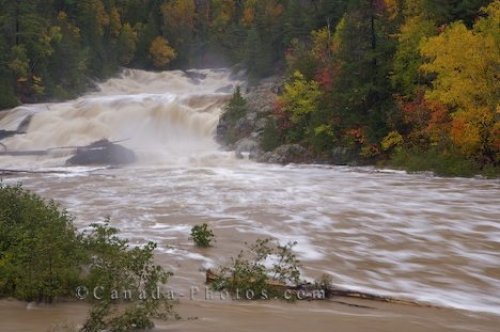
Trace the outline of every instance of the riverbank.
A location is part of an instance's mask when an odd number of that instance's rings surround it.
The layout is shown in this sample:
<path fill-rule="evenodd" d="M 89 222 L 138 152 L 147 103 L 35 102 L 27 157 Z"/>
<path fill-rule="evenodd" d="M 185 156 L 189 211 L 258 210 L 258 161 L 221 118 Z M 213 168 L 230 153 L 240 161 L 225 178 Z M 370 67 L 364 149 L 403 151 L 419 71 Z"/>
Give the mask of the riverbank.
<path fill-rule="evenodd" d="M 216 134 L 217 141 L 227 150 L 233 151 L 238 158 L 247 158 L 258 162 L 284 164 L 294 163 L 301 164 L 323 164 L 349 166 L 374 166 L 378 168 L 383 168 L 402 170 L 412 173 L 421 172 L 431 172 L 438 176 L 451 177 L 468 177 L 481 176 L 487 178 L 500 178 L 500 165 L 493 163 L 484 165 L 474 160 L 465 158 L 455 151 L 451 150 L 445 153 L 434 148 L 420 148 L 401 145 L 392 147 L 383 153 L 366 154 L 361 145 L 341 146 L 335 146 L 329 149 L 318 150 L 309 142 L 294 142 L 287 139 L 288 129 L 280 126 L 280 115 L 277 106 L 280 102 L 280 97 L 285 79 L 282 74 L 264 79 L 257 84 L 242 87 L 233 97 L 224 110 L 220 117 Z M 383 147 L 374 147 L 376 151 Z"/>

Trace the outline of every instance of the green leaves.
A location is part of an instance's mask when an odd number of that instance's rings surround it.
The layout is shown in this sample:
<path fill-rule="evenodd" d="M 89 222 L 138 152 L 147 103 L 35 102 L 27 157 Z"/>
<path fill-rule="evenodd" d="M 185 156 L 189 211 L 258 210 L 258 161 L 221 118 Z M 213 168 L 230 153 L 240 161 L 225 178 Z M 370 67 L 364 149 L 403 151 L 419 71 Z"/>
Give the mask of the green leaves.
<path fill-rule="evenodd" d="M 424 82 L 422 73 L 419 70 L 423 60 L 419 52 L 419 47 L 421 42 L 425 37 L 429 37 L 436 33 L 436 29 L 435 25 L 432 21 L 424 19 L 420 16 L 411 17 L 402 25 L 398 38 L 398 44 L 393 64 L 392 82 L 394 86 L 400 93 L 410 97 L 415 97 L 419 85 Z"/>
<path fill-rule="evenodd" d="M 154 66 L 159 68 L 163 68 L 171 62 L 177 56 L 175 50 L 171 47 L 166 39 L 158 35 L 152 42 L 149 50 Z"/>
<path fill-rule="evenodd" d="M 4 267 L 1 272 L 0 295 L 11 296 L 30 301 L 37 301 L 50 302 L 57 296 L 69 296 L 78 281 L 80 268 L 80 258 L 76 232 L 71 222 L 71 218 L 53 202 L 46 202 L 36 195 L 24 190 L 20 187 L 6 187 L 0 185 L 0 247 L 0 264 Z"/>
<path fill-rule="evenodd" d="M 109 217 L 100 223 L 93 223 L 89 231 L 78 234 L 72 223 L 72 218 L 54 202 L 45 200 L 19 186 L 13 187 L 0 185 L 0 297 L 7 296 L 29 301 L 51 302 L 58 297 L 74 297 L 76 287 L 85 287 L 88 291 L 88 300 L 94 300 L 89 318 L 81 331 L 100 331 L 104 329 L 112 331 L 128 331 L 134 328 L 149 328 L 153 326 L 152 318 L 168 318 L 175 316 L 169 298 L 156 295 L 160 286 L 165 283 L 172 274 L 153 262 L 153 254 L 157 244 L 151 242 L 142 246 L 130 247 L 127 240 L 120 237 L 118 229 L 111 227 Z M 119 296 L 125 291 L 130 292 L 132 298 L 125 300 Z M 95 290 L 99 291 L 99 298 L 91 298 Z"/>
<path fill-rule="evenodd" d="M 197 246 L 206 248 L 211 246 L 211 242 L 214 240 L 215 236 L 211 229 L 209 229 L 207 224 L 205 223 L 204 223 L 200 225 L 195 225 L 191 230 L 191 237 Z"/>
<path fill-rule="evenodd" d="M 218 279 L 211 285 L 217 290 L 227 289 L 238 296 L 250 293 L 261 299 L 267 299 L 275 296 L 283 299 L 285 286 L 297 286 L 300 282 L 300 263 L 293 251 L 293 247 L 298 243 L 290 242 L 284 245 L 277 243 L 273 243 L 273 239 L 267 238 L 265 239 L 258 239 L 252 244 L 248 245 L 247 249 L 241 252 L 235 257 L 233 257 L 230 265 L 219 267 Z"/>
<path fill-rule="evenodd" d="M 281 99 L 284 104 L 284 111 L 290 112 L 292 121 L 296 124 L 302 121 L 318 109 L 318 102 L 321 95 L 317 81 L 306 81 L 304 77 L 300 72 L 296 71 L 293 75 L 293 79 L 291 83 L 285 84 L 284 91 Z"/>
<path fill-rule="evenodd" d="M 500 33 L 498 29 L 500 22 L 500 6 L 499 2 L 494 2 L 484 10 L 489 15 L 478 20 L 472 29 L 468 29 L 462 22 L 455 22 L 445 29 L 440 35 L 426 40 L 421 46 L 421 53 L 428 60 L 421 67 L 422 71 L 436 75 L 432 88 L 427 91 L 426 98 L 440 103 L 446 106 L 452 115 L 452 126 L 450 134 L 453 142 L 464 155 L 477 158 L 482 165 L 495 161 L 500 153 L 500 149 L 495 140 L 496 133 L 498 126 L 498 119 L 495 115 L 498 111 L 498 100 L 500 100 L 500 84 L 498 80 L 498 69 L 500 65 Z"/>

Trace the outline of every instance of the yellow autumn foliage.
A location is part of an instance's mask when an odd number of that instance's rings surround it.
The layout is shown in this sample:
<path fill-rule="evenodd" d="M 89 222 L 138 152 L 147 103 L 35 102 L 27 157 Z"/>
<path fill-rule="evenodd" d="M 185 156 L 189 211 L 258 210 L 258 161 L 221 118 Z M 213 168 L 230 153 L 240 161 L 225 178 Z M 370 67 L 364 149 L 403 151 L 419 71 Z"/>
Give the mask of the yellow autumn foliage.
<path fill-rule="evenodd" d="M 482 148 L 492 143 L 492 130 L 495 126 L 493 113 L 486 108 L 474 108 L 467 111 L 462 110 L 455 113 L 453 117 L 451 132 L 451 136 L 454 143 L 458 146 L 460 150 L 467 155 L 472 155 Z"/>
<path fill-rule="evenodd" d="M 396 131 L 392 131 L 382 140 L 381 144 L 383 151 L 387 151 L 392 148 L 398 146 L 402 145 L 404 142 L 403 137 Z"/>
<path fill-rule="evenodd" d="M 110 27 L 111 33 L 114 37 L 118 37 L 122 28 L 122 26 L 120 14 L 116 7 L 112 7 L 109 16 Z"/>
<path fill-rule="evenodd" d="M 285 112 L 290 112 L 292 122 L 299 123 L 303 118 L 316 111 L 318 107 L 318 102 L 321 95 L 319 85 L 315 80 L 307 81 L 302 73 L 296 71 L 293 76 L 294 80 L 290 83 L 286 83 L 284 87 L 284 93 L 280 97 L 280 101 L 283 103 Z"/>
<path fill-rule="evenodd" d="M 176 27 L 180 27 L 184 29 L 193 29 L 194 25 L 196 10 L 195 4 L 194 0 L 176 0 L 163 3 L 160 9 L 163 16 L 165 20 L 166 25 L 172 29 Z"/>
<path fill-rule="evenodd" d="M 498 78 L 498 68 L 500 68 L 500 29 L 498 29 L 500 22 L 500 1 L 495 1 L 485 9 L 487 15 L 476 22 L 473 29 L 469 29 L 461 22 L 453 23 L 439 35 L 425 40 L 421 45 L 421 54 L 429 61 L 421 66 L 421 70 L 426 73 L 434 73 L 436 77 L 433 82 L 433 88 L 427 91 L 426 99 L 439 102 L 447 106 L 453 114 L 451 136 L 452 140 L 462 152 L 468 155 L 472 155 L 492 149 L 492 136 L 498 121 L 498 117 L 495 113 L 500 99 L 500 82 Z"/>
<path fill-rule="evenodd" d="M 154 65 L 159 68 L 164 67 L 177 56 L 175 50 L 171 47 L 166 39 L 158 35 L 152 42 L 149 51 Z"/>

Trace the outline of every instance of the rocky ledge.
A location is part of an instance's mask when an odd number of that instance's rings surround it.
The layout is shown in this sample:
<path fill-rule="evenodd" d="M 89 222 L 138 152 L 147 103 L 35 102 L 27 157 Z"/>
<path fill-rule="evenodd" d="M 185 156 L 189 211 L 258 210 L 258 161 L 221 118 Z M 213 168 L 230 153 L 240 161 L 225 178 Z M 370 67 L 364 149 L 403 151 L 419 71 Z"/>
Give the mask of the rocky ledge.
<path fill-rule="evenodd" d="M 102 139 L 86 146 L 77 148 L 75 155 L 66 161 L 66 165 L 123 165 L 132 163 L 136 161 L 136 157 L 134 152 L 120 145 L 113 143 L 106 139 Z"/>
<path fill-rule="evenodd" d="M 237 116 L 230 114 L 231 110 L 227 109 L 225 113 L 221 116 L 218 124 L 216 137 L 218 142 L 229 150 L 235 150 L 235 155 L 239 158 L 248 158 L 260 162 L 285 164 L 292 163 L 302 163 L 312 161 L 312 157 L 306 148 L 298 144 L 288 144 L 273 146 L 266 146 L 266 130 L 277 122 L 273 112 L 273 108 L 277 101 L 278 96 L 282 89 L 283 77 L 274 76 L 263 80 L 258 85 L 251 87 L 246 87 L 242 94 L 245 101 L 244 111 L 238 113 Z"/>

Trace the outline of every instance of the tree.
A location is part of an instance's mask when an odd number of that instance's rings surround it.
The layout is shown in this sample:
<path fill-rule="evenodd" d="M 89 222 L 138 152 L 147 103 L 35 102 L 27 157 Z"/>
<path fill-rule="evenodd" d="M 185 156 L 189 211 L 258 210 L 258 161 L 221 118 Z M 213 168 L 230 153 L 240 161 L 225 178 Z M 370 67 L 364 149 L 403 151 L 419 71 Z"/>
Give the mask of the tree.
<path fill-rule="evenodd" d="M 498 69 L 500 65 L 500 33 L 498 29 L 500 22 L 500 2 L 494 2 L 485 9 L 487 16 L 478 20 L 475 24 L 473 29 L 469 30 L 462 22 L 454 22 L 438 36 L 429 39 L 421 46 L 421 52 L 428 60 L 421 68 L 424 72 L 436 74 L 436 78 L 433 82 L 433 88 L 427 92 L 426 98 L 443 103 L 453 114 L 453 125 L 452 137 L 454 141 L 463 152 L 470 156 L 479 155 L 483 162 L 494 159 L 498 152 L 493 145 L 493 133 L 497 121 L 495 113 L 500 99 L 500 84 L 498 80 Z"/>
<path fill-rule="evenodd" d="M 125 23 L 122 27 L 118 37 L 117 46 L 118 56 L 118 60 L 121 65 L 127 65 L 131 63 L 135 55 L 136 50 L 137 46 L 137 34 L 130 25 L 129 23 Z"/>
<path fill-rule="evenodd" d="M 294 128 L 289 133 L 289 137 L 291 140 L 296 142 L 302 140 L 309 133 L 311 133 L 312 128 L 309 128 L 312 114 L 318 110 L 321 93 L 318 83 L 315 80 L 307 81 L 301 73 L 297 71 L 293 76 L 293 80 L 289 83 L 285 84 L 283 93 L 280 97 L 280 103 L 283 110 L 290 118 Z"/>
<path fill-rule="evenodd" d="M 342 127 L 357 130 L 362 127 L 369 143 L 379 142 L 387 133 L 387 112 L 393 108 L 391 86 L 388 78 L 392 63 L 395 43 L 390 37 L 395 28 L 395 22 L 391 20 L 391 16 L 384 6 L 379 6 L 377 1 L 357 0 L 349 3 L 348 10 L 344 17 L 339 23 L 336 29 L 334 38 L 338 40 L 335 55 L 336 72 L 331 97 L 334 102 L 333 110 L 340 122 Z"/>
<path fill-rule="evenodd" d="M 419 51 L 420 43 L 424 38 L 433 36 L 437 32 L 437 28 L 432 20 L 427 20 L 421 16 L 412 16 L 407 19 L 402 26 L 398 38 L 398 44 L 393 64 L 393 73 L 391 78 L 394 86 L 400 94 L 410 98 L 415 97 L 418 88 L 424 81 L 420 68 L 423 63 L 423 59 Z"/>
<path fill-rule="evenodd" d="M 272 62 L 271 45 L 267 44 L 260 34 L 257 29 L 251 29 L 248 33 L 247 38 L 245 42 L 245 64 L 249 72 L 250 78 L 254 80 L 264 77 L 270 73 Z"/>
<path fill-rule="evenodd" d="M 47 89 L 47 93 L 61 99 L 70 98 L 82 92 L 88 85 L 86 74 L 88 70 L 89 54 L 82 46 L 82 41 L 80 31 L 74 24 L 68 16 L 66 12 L 60 10 L 54 23 L 58 30 L 61 36 L 54 44 L 54 52 L 49 59 L 47 67 L 47 75 L 49 76 L 46 81 Z"/>
<path fill-rule="evenodd" d="M 194 0 L 175 0 L 163 3 L 160 8 L 163 19 L 163 29 L 164 35 L 171 43 L 181 56 L 184 63 L 189 63 L 194 35 L 195 17 L 195 11 L 196 9 Z"/>
<path fill-rule="evenodd" d="M 175 50 L 171 47 L 166 39 L 158 35 L 152 42 L 149 50 L 153 63 L 156 67 L 161 68 L 167 66 L 176 56 Z"/>

